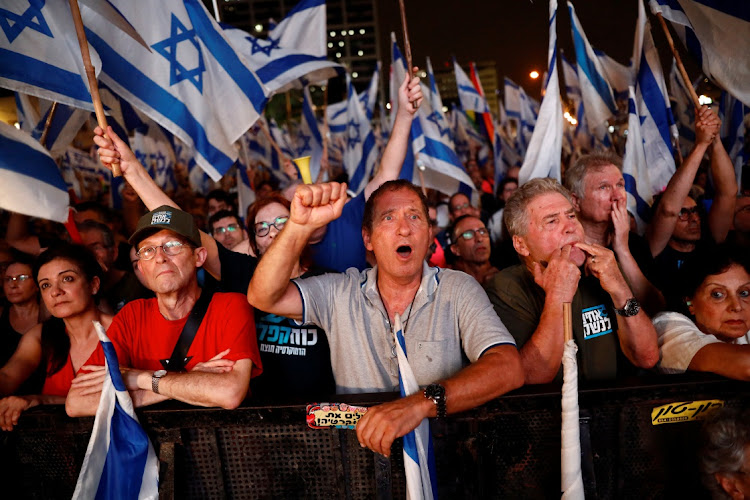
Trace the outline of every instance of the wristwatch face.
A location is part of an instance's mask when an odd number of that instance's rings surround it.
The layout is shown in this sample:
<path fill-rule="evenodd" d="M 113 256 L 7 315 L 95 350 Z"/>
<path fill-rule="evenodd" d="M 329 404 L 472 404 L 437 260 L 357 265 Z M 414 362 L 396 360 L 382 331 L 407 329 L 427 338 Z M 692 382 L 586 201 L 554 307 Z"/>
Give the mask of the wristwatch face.
<path fill-rule="evenodd" d="M 437 400 L 441 400 L 445 398 L 445 389 L 442 385 L 438 384 L 431 384 L 426 387 L 425 391 L 425 395 L 430 399 Z"/>
<path fill-rule="evenodd" d="M 158 370 L 153 373 L 153 377 L 160 378 L 166 375 L 167 373 L 167 371 L 162 369 L 163 370 Z"/>
<path fill-rule="evenodd" d="M 616 310 L 616 313 L 622 316 L 627 317 L 635 316 L 640 310 L 640 305 L 636 298 L 629 298 L 623 308 L 624 309 Z"/>

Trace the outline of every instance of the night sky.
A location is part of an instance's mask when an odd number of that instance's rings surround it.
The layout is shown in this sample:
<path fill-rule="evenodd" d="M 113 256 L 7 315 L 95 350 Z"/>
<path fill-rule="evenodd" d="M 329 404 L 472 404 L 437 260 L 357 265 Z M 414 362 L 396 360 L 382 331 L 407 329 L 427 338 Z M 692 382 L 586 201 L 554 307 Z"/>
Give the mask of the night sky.
<path fill-rule="evenodd" d="M 524 87 L 532 96 L 539 96 L 542 80 L 532 81 L 528 75 L 531 70 L 545 71 L 548 41 L 548 1 L 508 0 L 487 1 L 465 0 L 405 0 L 407 19 L 414 62 L 422 67 L 425 56 L 430 56 L 435 69 L 443 67 L 455 56 L 460 64 L 466 67 L 470 61 L 495 61 L 499 83 L 505 75 Z M 626 65 L 631 57 L 638 4 L 633 0 L 580 0 L 574 3 L 578 17 L 591 44 Z M 390 62 L 389 32 L 395 31 L 403 51 L 398 0 L 377 0 L 381 32 L 381 52 L 385 68 Z M 557 26 L 559 48 L 563 50 L 571 60 L 575 60 L 567 4 L 561 0 L 558 5 Z M 656 40 L 658 45 L 663 36 Z"/>

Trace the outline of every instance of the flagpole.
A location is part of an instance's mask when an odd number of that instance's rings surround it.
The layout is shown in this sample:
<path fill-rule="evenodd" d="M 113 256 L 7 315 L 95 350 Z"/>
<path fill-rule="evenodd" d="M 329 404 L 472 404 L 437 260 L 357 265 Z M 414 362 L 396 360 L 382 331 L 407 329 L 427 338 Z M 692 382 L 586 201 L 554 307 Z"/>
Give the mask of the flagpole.
<path fill-rule="evenodd" d="M 107 126 L 107 122 L 100 96 L 95 71 L 91 62 L 88 44 L 85 34 L 84 28 L 77 0 L 69 0 L 69 2 L 81 53 L 89 85 L 92 101 L 99 126 L 106 134 Z M 121 171 L 119 166 L 119 162 L 111 162 L 112 176 L 117 177 L 121 176 Z"/>
<path fill-rule="evenodd" d="M 42 146 L 46 147 L 46 140 L 58 105 L 58 101 L 54 101 L 49 111 L 45 124 L 44 129 L 39 141 Z"/>
<path fill-rule="evenodd" d="M 679 54 L 677 50 L 667 25 L 661 13 L 657 12 L 656 14 L 662 27 L 674 57 L 685 87 L 688 89 L 694 105 L 698 109 L 702 108 L 698 96 L 688 76 Z"/>
<path fill-rule="evenodd" d="M 414 77 L 413 70 L 412 56 L 408 32 L 404 1 L 405 0 L 399 0 L 400 13 L 402 24 L 402 28 L 404 40 L 404 48 L 407 68 L 407 72 L 409 76 L 409 82 Z M 416 101 L 412 103 L 415 109 L 419 107 Z"/>

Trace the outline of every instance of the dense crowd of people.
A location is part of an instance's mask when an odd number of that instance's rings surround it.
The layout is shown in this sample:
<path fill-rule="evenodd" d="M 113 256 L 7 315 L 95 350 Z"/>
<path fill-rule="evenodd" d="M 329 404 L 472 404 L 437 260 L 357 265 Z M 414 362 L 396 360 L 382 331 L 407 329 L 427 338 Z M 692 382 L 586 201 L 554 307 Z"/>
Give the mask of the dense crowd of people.
<path fill-rule="evenodd" d="M 411 122 L 422 97 L 418 77 L 401 85 L 395 122 L 376 174 L 359 195 L 349 198 L 345 182 L 302 184 L 281 193 L 260 182 L 248 213 L 238 213 L 232 194 L 218 189 L 194 205 L 184 192 L 172 198 L 155 184 L 122 137 L 97 128 L 95 141 L 102 164 L 118 162 L 129 190 L 122 215 L 90 201 L 76 205 L 77 234 L 70 236 L 44 221 L 35 223 L 17 213 L 8 214 L 0 255 L 3 290 L 0 311 L 0 428 L 11 431 L 25 409 L 41 404 L 64 404 L 70 416 L 94 415 L 106 370 L 92 320 L 102 322 L 117 351 L 125 383 L 137 407 L 172 399 L 195 405 L 234 408 L 246 399 L 310 402 L 341 394 L 398 390 L 401 366 L 396 352 L 395 325 L 400 324 L 409 365 L 425 391 L 371 408 L 356 427 L 360 444 L 387 455 L 393 441 L 416 427 L 426 417 L 438 417 L 472 408 L 525 384 L 560 382 L 563 345 L 562 303 L 571 303 L 581 382 L 657 372 L 705 371 L 740 380 L 750 380 L 750 193 L 739 190 L 735 170 L 719 138 L 720 120 L 708 106 L 696 111 L 696 142 L 652 207 L 648 225 L 639 232 L 629 211 L 621 158 L 610 151 L 582 155 L 565 164 L 563 182 L 538 178 L 519 186 L 516 167 L 496 186 L 472 158 L 466 167 L 481 198 L 465 191 L 446 196 L 397 179 L 407 151 Z M 709 171 L 710 185 L 697 176 L 703 167 Z"/>

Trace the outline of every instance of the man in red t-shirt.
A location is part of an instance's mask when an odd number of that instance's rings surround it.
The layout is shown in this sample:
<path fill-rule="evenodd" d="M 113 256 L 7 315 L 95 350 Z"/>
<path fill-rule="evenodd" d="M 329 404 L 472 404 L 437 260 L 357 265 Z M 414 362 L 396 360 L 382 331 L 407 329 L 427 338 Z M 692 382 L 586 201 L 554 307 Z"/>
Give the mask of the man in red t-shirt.
<path fill-rule="evenodd" d="M 176 360 L 183 365 L 175 367 L 172 354 L 191 313 L 202 293 L 195 274 L 206 258 L 207 250 L 201 246 L 200 233 L 190 214 L 168 206 L 162 206 L 143 216 L 129 242 L 138 248 L 138 266 L 149 288 L 155 292 L 156 298 L 138 300 L 128 303 L 115 317 L 107 332 L 117 352 L 125 381 L 137 407 L 173 399 L 196 405 L 236 408 L 247 395 L 250 377 L 259 375 L 262 370 L 254 325 L 253 313 L 244 295 L 233 293 L 214 293 L 184 359 Z M 104 360 L 101 350 L 97 350 L 87 362 L 88 373 L 81 374 L 74 380 L 66 402 L 66 410 L 70 416 L 93 415 L 97 409 L 104 375 Z"/>

